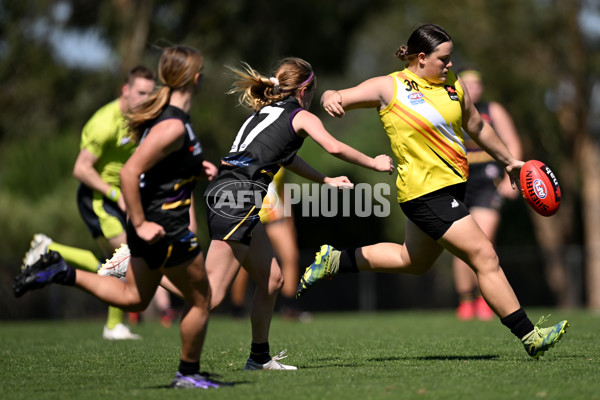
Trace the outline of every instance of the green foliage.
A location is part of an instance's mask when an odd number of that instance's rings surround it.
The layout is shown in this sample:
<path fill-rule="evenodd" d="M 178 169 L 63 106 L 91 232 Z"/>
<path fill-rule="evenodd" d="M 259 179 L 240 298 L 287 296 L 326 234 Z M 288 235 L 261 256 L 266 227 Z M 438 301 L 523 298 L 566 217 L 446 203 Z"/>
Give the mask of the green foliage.
<path fill-rule="evenodd" d="M 2 239 L 0 243 L 0 251 L 5 259 L 19 260 L 28 248 L 33 233 L 43 232 L 55 240 L 72 246 L 96 250 L 96 246 L 82 221 L 77 208 L 75 195 L 77 187 L 75 180 L 71 179 L 56 184 L 51 191 L 40 193 L 38 198 L 34 200 L 8 192 L 0 192 L 0 218 L 3 222 L 2 227 Z"/>
<path fill-rule="evenodd" d="M 0 149 L 0 159 L 4 160 L 0 166 L 0 218 L 3 222 L 0 251 L 6 259 L 15 259 L 24 253 L 33 234 L 37 232 L 44 232 L 54 239 L 72 245 L 95 250 L 95 246 L 88 234 L 79 214 L 76 203 L 76 193 L 78 182 L 71 173 L 79 147 L 79 135 L 63 135 L 50 140 L 44 137 L 35 137 L 25 142 L 13 142 Z"/>
<path fill-rule="evenodd" d="M 47 193 L 57 190 L 56 186 L 63 180 L 72 178 L 71 173 L 73 165 L 79 151 L 79 138 L 74 135 L 65 135 L 50 139 L 38 136 L 31 139 L 26 142 L 19 142 L 7 143 L 7 147 L 0 149 L 0 157 L 4 161 L 0 168 L 0 175 L 2 179 L 3 191 L 7 191 L 19 196 L 23 196 L 31 200 L 36 200 L 44 197 Z"/>
<path fill-rule="evenodd" d="M 99 107 L 102 103 L 90 103 L 85 93 L 93 92 L 95 99 L 102 101 L 106 96 L 107 88 L 113 96 L 114 77 L 110 77 L 111 84 L 107 85 L 107 72 L 85 71 L 69 68 L 57 58 L 57 54 L 49 40 L 61 26 L 53 20 L 50 11 L 53 1 L 34 2 L 36 6 L 32 6 L 32 2 L 24 2 L 10 1 L 0 7 L 0 28 L 3 35 L 0 50 L 0 79 L 3 83 L 3 88 L 0 94 L 0 107 L 3 111 L 0 115 L 0 140 L 14 141 L 27 140 L 33 137 L 50 140 L 67 127 L 80 126 L 82 115 L 89 113 L 90 107 Z M 98 76 L 104 77 L 105 81 L 98 82 Z"/>
<path fill-rule="evenodd" d="M 249 353 L 250 337 L 250 320 L 238 321 L 222 316 L 211 318 L 201 363 L 201 370 L 219 374 L 222 381 L 235 382 L 235 386 L 197 393 L 192 390 L 169 390 L 168 386 L 175 373 L 179 359 L 180 345 L 178 330 L 161 328 L 157 322 L 148 321 L 136 329 L 144 338 L 140 341 L 106 342 L 100 338 L 101 321 L 79 321 L 3 323 L 0 329 L 0 353 L 3 361 L 0 373 L 4 398 L 8 400 L 38 398 L 43 399 L 86 398 L 90 400 L 119 398 L 180 399 L 207 395 L 212 399 L 260 399 L 283 396 L 287 399 L 500 399 L 514 398 L 581 399 L 597 399 L 600 386 L 597 379 L 600 355 L 597 343 L 600 338 L 598 319 L 588 312 L 567 312 L 554 310 L 552 320 L 569 319 L 572 325 L 562 341 L 537 361 L 530 359 L 517 339 L 498 322 L 458 322 L 452 312 L 402 312 L 367 314 L 316 314 L 310 323 L 288 322 L 276 317 L 272 323 L 270 344 L 272 355 L 286 348 L 289 356 L 284 362 L 300 367 L 297 371 L 241 371 Z M 529 310 L 533 319 L 549 310 Z"/>

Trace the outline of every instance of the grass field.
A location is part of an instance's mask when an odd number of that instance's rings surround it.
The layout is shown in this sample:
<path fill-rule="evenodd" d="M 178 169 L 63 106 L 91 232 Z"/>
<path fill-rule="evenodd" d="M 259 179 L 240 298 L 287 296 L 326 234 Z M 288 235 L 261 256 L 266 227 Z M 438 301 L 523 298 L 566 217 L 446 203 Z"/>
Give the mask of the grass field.
<path fill-rule="evenodd" d="M 432 399 L 600 399 L 600 316 L 583 311 L 529 309 L 528 314 L 535 323 L 540 315 L 552 312 L 551 322 L 569 318 L 571 327 L 560 343 L 538 361 L 529 358 L 516 338 L 498 322 L 458 322 L 451 311 L 382 312 L 370 314 L 348 313 L 318 313 L 310 323 L 290 322 L 275 318 L 272 325 L 271 348 L 273 354 L 288 348 L 287 363 L 299 366 L 299 371 L 242 371 L 249 350 L 250 328 L 248 320 L 237 321 L 218 315 L 211 319 L 201 369 L 222 375 L 221 380 L 235 382 L 235 386 L 212 390 L 171 390 L 168 386 L 176 371 L 180 345 L 177 327 L 166 329 L 154 322 L 146 322 L 135 329 L 144 337 L 139 342 L 107 342 L 101 339 L 101 321 L 57 321 L 3 322 L 0 326 L 0 399 L 186 399 L 199 397 L 215 399 Z"/>

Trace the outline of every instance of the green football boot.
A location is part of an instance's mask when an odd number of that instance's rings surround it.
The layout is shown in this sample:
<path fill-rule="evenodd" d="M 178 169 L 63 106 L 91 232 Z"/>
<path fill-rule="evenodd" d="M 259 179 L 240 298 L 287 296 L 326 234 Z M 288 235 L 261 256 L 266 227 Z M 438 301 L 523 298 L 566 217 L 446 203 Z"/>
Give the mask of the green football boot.
<path fill-rule="evenodd" d="M 315 261 L 307 268 L 300 281 L 297 291 L 296 298 L 298 298 L 312 286 L 317 282 L 326 279 L 331 279 L 337 274 L 339 269 L 340 251 L 336 250 L 331 245 L 322 245 L 319 252 L 316 253 Z"/>
<path fill-rule="evenodd" d="M 521 339 L 526 351 L 532 358 L 537 359 L 545 353 L 549 349 L 555 345 L 562 337 L 569 326 L 568 321 L 564 320 L 553 326 L 546 328 L 539 328 L 539 325 L 547 321 L 549 316 L 544 318 L 543 315 L 535 326 L 533 331 Z"/>

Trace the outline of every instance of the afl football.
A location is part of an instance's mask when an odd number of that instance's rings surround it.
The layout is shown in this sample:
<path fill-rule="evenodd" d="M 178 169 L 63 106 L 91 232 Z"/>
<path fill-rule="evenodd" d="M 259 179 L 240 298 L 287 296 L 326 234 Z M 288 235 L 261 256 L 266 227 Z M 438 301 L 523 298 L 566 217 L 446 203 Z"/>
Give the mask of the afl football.
<path fill-rule="evenodd" d="M 528 160 L 523 166 L 520 172 L 520 182 L 522 194 L 528 204 L 539 214 L 543 216 L 550 216 L 556 213 L 560 207 L 561 195 L 560 187 L 557 178 L 550 168 L 542 162 L 535 160 Z"/>

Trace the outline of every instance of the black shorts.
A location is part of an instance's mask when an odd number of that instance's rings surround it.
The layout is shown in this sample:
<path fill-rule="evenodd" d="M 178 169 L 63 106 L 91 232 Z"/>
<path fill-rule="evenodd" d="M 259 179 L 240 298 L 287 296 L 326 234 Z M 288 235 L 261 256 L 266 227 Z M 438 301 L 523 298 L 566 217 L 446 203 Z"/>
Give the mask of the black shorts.
<path fill-rule="evenodd" d="M 249 245 L 252 237 L 252 232 L 256 225 L 260 223 L 259 208 L 251 205 L 244 207 L 231 207 L 223 206 L 215 207 L 215 199 L 209 196 L 205 198 L 207 203 L 206 211 L 210 237 L 212 239 L 238 241 L 245 245 Z"/>
<path fill-rule="evenodd" d="M 470 214 L 463 201 L 466 186 L 463 182 L 462 184 L 453 185 L 400 204 L 403 211 L 408 218 L 423 231 L 435 240 L 441 238 L 454 222 L 459 220 Z"/>
<path fill-rule="evenodd" d="M 131 253 L 131 257 L 140 257 L 144 259 L 150 269 L 158 269 L 162 267 L 166 268 L 178 265 L 196 258 L 201 251 L 196 235 L 189 230 L 175 239 L 171 239 L 166 236 L 156 243 L 149 244 L 138 236 L 132 224 L 128 222 L 127 227 L 127 240 Z"/>
<path fill-rule="evenodd" d="M 466 187 L 465 199 L 464 203 L 470 209 L 473 207 L 479 207 L 499 211 L 502 205 L 503 199 L 497 190 L 497 185 L 504 176 L 504 172 L 501 166 L 497 162 L 476 163 L 469 165 L 469 176 Z"/>
<path fill-rule="evenodd" d="M 91 189 L 87 185 L 80 184 L 77 191 L 77 203 L 79 211 L 93 238 L 102 237 L 109 239 L 117 236 L 125 231 L 126 223 L 126 213 L 120 209 L 117 203 L 107 198 L 100 193 Z"/>

